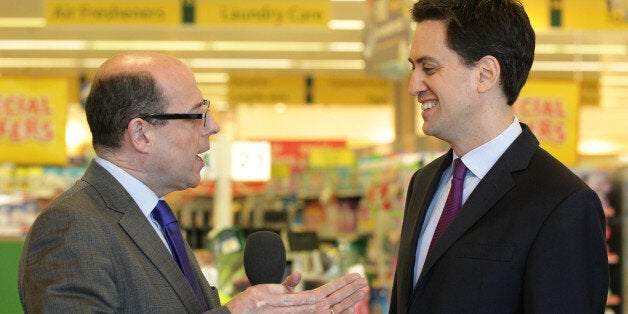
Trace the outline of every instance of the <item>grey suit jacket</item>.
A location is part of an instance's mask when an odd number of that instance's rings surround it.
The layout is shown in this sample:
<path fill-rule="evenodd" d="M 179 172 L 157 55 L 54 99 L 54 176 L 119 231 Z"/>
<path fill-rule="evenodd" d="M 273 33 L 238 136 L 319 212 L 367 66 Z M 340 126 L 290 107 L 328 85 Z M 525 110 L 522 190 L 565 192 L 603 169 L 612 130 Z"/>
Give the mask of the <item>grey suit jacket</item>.
<path fill-rule="evenodd" d="M 410 182 L 407 196 L 397 265 L 392 292 L 390 313 L 603 313 L 608 289 L 608 269 L 605 239 L 605 220 L 599 199 L 595 193 L 573 173 L 540 147 L 538 142 L 527 126 L 522 124 L 523 132 L 499 159 L 470 195 L 457 216 L 434 245 L 415 286 L 413 279 L 416 246 L 425 216 L 442 174 L 453 158 L 451 151 L 416 172 Z"/>
<path fill-rule="evenodd" d="M 131 197 L 113 176 L 93 160 L 81 180 L 57 198 L 41 213 L 32 226 L 25 242 L 19 265 L 19 279 L 18 286 L 22 305 L 26 313 L 114 313 L 202 313 L 201 306 L 179 267 L 149 222 Z M 221 307 L 216 289 L 210 286 L 201 272 L 193 253 L 188 246 L 188 253 L 208 304 L 214 313 L 228 313 L 227 308 Z"/>

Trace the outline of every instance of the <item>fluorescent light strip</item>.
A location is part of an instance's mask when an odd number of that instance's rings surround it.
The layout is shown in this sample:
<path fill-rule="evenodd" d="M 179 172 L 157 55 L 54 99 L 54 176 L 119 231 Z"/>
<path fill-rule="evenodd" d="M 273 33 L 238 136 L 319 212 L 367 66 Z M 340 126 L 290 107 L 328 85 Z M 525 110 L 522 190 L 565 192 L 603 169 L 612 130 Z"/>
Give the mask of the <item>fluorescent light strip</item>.
<path fill-rule="evenodd" d="M 193 41 L 152 41 L 122 40 L 98 40 L 94 41 L 74 40 L 0 40 L 0 50 L 86 50 L 111 51 L 144 51 L 148 50 L 161 51 L 274 51 L 282 51 L 321 52 L 325 51 L 348 52 L 359 52 L 363 51 L 364 46 L 362 42 L 333 42 L 329 43 L 319 42 L 283 42 L 261 41 L 217 41 L 213 42 Z"/>
<path fill-rule="evenodd" d="M 595 62 L 573 61 L 535 61 L 532 66 L 532 71 L 562 72 L 628 72 L 628 62 Z"/>
<path fill-rule="evenodd" d="M 79 66 L 79 62 L 75 59 L 71 58 L 0 58 L 0 68 L 74 68 Z"/>
<path fill-rule="evenodd" d="M 85 50 L 87 46 L 86 41 L 82 40 L 0 40 L 0 49 L 3 50 Z"/>
<path fill-rule="evenodd" d="M 361 42 L 330 42 L 328 45 L 328 51 L 345 52 L 363 52 L 364 48 L 364 44 Z"/>
<path fill-rule="evenodd" d="M 363 70 L 365 66 L 364 60 L 300 60 L 278 59 L 190 59 L 185 61 L 191 68 L 220 69 L 224 68 L 235 69 L 321 69 L 344 70 Z"/>
<path fill-rule="evenodd" d="M 208 50 L 217 51 L 325 51 L 325 44 L 321 42 L 283 42 L 261 41 L 216 41 L 208 43 Z"/>
<path fill-rule="evenodd" d="M 346 70 L 363 70 L 365 67 L 365 62 L 362 60 L 296 60 L 295 62 L 296 66 L 294 67 L 301 69 L 328 69 L 335 70 L 333 69 Z"/>
<path fill-rule="evenodd" d="M 34 27 L 44 27 L 46 24 L 46 18 L 36 18 L 14 17 L 16 18 L 8 17 L 4 17 L 0 19 L 0 27 L 11 28 Z"/>
<path fill-rule="evenodd" d="M 627 45 L 618 45 L 602 44 L 598 45 L 588 44 L 590 45 L 582 44 L 538 44 L 535 48 L 535 54 L 562 54 L 585 55 L 626 55 L 628 51 Z"/>
<path fill-rule="evenodd" d="M 364 29 L 364 21 L 362 20 L 330 20 L 328 23 L 328 27 L 333 30 L 360 30 Z"/>
<path fill-rule="evenodd" d="M 205 68 L 212 69 L 210 68 L 253 69 L 289 69 L 294 68 L 294 61 L 286 59 L 189 59 L 185 62 L 192 68 Z"/>
<path fill-rule="evenodd" d="M 200 83 L 227 83 L 229 79 L 229 75 L 226 73 L 194 73 L 197 82 Z"/>
<path fill-rule="evenodd" d="M 596 139 L 582 139 L 578 145 L 578 150 L 580 154 L 585 155 L 601 155 L 616 154 L 619 150 L 617 144 L 610 141 L 605 140 L 601 139 Z"/>
<path fill-rule="evenodd" d="M 600 78 L 600 85 L 605 86 L 613 86 L 624 87 L 628 87 L 628 78 L 627 76 L 617 75 L 601 75 Z"/>
<path fill-rule="evenodd" d="M 200 41 L 150 41 L 128 40 L 98 40 L 91 42 L 90 47 L 94 50 L 102 50 L 106 51 L 113 50 L 121 50 L 128 51 L 132 50 L 139 51 L 151 50 L 162 51 L 202 51 L 207 50 L 206 42 Z"/>
<path fill-rule="evenodd" d="M 242 69 L 327 69 L 350 70 L 364 70 L 366 61 L 357 59 L 351 60 L 302 60 L 280 59 L 189 59 L 183 61 L 193 68 L 219 69 L 223 68 Z M 97 68 L 106 60 L 102 58 L 87 58 L 83 59 L 75 58 L 0 58 L 0 68 L 74 68 L 78 67 L 87 68 Z M 621 73 L 628 72 L 628 62 L 585 62 L 563 61 L 535 61 L 532 67 L 532 71 L 571 72 L 590 72 Z M 216 80 L 221 80 L 225 77 L 215 77 Z"/>
<path fill-rule="evenodd" d="M 217 41 L 208 43 L 208 50 L 217 51 L 290 51 L 313 52 L 322 52 L 326 51 L 339 52 L 362 52 L 364 48 L 363 42 L 332 42 L 328 43 L 320 42 L 283 42 L 261 41 Z"/>

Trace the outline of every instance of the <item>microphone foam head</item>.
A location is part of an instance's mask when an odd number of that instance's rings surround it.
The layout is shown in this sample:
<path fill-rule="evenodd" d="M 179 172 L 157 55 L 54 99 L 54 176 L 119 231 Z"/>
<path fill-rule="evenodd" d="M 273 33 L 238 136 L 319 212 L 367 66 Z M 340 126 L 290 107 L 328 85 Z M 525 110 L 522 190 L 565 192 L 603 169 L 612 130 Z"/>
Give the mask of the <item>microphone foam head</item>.
<path fill-rule="evenodd" d="M 256 231 L 249 235 L 246 241 L 243 255 L 245 272 L 251 284 L 254 285 L 268 283 L 282 283 L 286 265 L 286 251 L 282 239 L 277 233 L 270 231 Z"/>

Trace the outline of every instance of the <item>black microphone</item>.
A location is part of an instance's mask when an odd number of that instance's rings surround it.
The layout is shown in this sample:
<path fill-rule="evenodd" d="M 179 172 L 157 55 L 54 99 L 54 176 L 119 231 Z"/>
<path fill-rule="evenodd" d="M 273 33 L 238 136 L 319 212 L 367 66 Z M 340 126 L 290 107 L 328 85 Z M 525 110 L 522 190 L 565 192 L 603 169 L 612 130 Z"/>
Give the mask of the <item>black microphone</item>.
<path fill-rule="evenodd" d="M 286 251 L 282 239 L 277 233 L 270 231 L 256 231 L 249 235 L 246 241 L 243 258 L 245 271 L 251 285 L 270 283 L 279 283 L 283 280 L 286 264 Z"/>

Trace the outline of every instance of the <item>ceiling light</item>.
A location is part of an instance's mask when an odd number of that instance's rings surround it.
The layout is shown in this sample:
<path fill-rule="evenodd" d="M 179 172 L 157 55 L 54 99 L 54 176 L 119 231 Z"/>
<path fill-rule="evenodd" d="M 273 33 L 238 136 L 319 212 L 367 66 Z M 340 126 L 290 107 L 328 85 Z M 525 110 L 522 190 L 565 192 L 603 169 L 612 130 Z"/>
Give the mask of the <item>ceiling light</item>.
<path fill-rule="evenodd" d="M 618 148 L 616 144 L 608 141 L 596 139 L 588 139 L 584 140 L 581 140 L 578 146 L 579 153 L 583 155 L 605 155 L 614 154 L 618 152 Z"/>
<path fill-rule="evenodd" d="M 628 72 L 628 62 L 607 62 L 589 61 L 591 62 L 583 61 L 534 61 L 532 67 L 532 71 L 561 72 Z"/>
<path fill-rule="evenodd" d="M 330 20 L 328 23 L 328 27 L 333 30 L 362 30 L 364 27 L 364 21 L 362 20 Z"/>
<path fill-rule="evenodd" d="M 116 50 L 125 51 L 145 51 L 149 50 L 164 51 L 202 51 L 207 50 L 207 46 L 206 42 L 200 41 L 150 41 L 128 40 L 97 40 L 90 43 L 93 50 L 116 51 Z"/>
<path fill-rule="evenodd" d="M 607 86 L 617 86 L 628 87 L 628 78 L 627 76 L 619 75 L 601 75 L 600 78 L 600 85 Z"/>
<path fill-rule="evenodd" d="M 208 49 L 215 51 L 323 51 L 325 46 L 322 42 L 283 42 L 261 41 L 217 41 L 208 43 Z"/>
<path fill-rule="evenodd" d="M 5 50 L 86 50 L 86 42 L 82 40 L 0 40 L 0 49 Z"/>
<path fill-rule="evenodd" d="M 37 18 L 33 17 L 29 18 L 23 17 L 2 17 L 0 20 L 0 27 L 12 28 L 33 27 L 44 27 L 46 24 L 46 18 Z"/>
<path fill-rule="evenodd" d="M 0 58 L 0 68 L 72 68 L 77 67 L 78 63 L 77 59 L 69 58 Z"/>
<path fill-rule="evenodd" d="M 600 44 L 601 45 L 585 44 L 537 44 L 535 48 L 535 54 L 563 54 L 586 55 L 626 55 L 627 49 L 626 45 L 622 45 Z"/>
<path fill-rule="evenodd" d="M 216 68 L 218 69 L 223 68 L 238 69 L 236 68 L 245 69 L 289 69 L 294 67 L 294 61 L 287 59 L 188 59 L 187 62 L 190 67 L 195 68 Z"/>
<path fill-rule="evenodd" d="M 332 42 L 327 45 L 330 47 L 328 47 L 330 51 L 345 52 L 362 52 L 364 49 L 364 44 L 361 42 Z"/>
<path fill-rule="evenodd" d="M 226 73 L 194 73 L 197 83 L 227 83 L 229 79 L 229 75 Z"/>
<path fill-rule="evenodd" d="M 322 69 L 355 70 L 362 70 L 365 68 L 365 64 L 363 60 L 296 60 L 296 64 L 295 68 L 304 69 Z"/>

